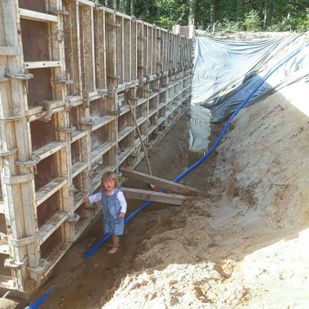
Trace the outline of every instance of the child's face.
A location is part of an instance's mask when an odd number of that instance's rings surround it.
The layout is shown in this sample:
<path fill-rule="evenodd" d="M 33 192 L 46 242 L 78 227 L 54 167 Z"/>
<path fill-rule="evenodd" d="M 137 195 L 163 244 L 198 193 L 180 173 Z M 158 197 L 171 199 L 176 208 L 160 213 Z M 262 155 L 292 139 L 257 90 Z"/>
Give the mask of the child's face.
<path fill-rule="evenodd" d="M 103 188 L 107 191 L 112 191 L 115 187 L 115 180 L 111 179 L 105 179 L 103 182 Z"/>

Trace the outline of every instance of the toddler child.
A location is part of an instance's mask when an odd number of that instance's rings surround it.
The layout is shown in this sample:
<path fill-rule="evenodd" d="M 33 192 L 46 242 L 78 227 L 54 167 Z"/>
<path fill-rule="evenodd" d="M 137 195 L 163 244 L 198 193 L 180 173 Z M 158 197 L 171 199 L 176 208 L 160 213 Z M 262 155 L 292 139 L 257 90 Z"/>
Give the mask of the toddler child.
<path fill-rule="evenodd" d="M 103 208 L 104 214 L 103 224 L 104 228 L 104 232 L 112 235 L 112 248 L 107 252 L 110 254 L 116 253 L 119 248 L 120 244 L 119 236 L 124 235 L 124 220 L 127 208 L 127 204 L 124 196 L 122 192 L 118 187 L 117 175 L 113 172 L 106 172 L 103 176 L 101 182 L 102 188 L 99 192 L 90 196 L 84 196 L 83 201 L 92 203 L 97 202 L 101 200 Z"/>

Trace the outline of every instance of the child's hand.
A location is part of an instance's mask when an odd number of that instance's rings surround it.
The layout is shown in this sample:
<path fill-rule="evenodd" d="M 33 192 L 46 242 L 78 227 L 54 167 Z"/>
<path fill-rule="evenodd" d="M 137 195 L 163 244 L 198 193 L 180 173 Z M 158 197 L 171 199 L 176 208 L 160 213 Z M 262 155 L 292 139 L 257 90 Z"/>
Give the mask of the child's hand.
<path fill-rule="evenodd" d="M 87 196 L 83 196 L 83 202 L 85 203 L 89 203 L 89 198 Z"/>
<path fill-rule="evenodd" d="M 119 218 L 124 219 L 125 217 L 125 213 L 120 213 Z"/>

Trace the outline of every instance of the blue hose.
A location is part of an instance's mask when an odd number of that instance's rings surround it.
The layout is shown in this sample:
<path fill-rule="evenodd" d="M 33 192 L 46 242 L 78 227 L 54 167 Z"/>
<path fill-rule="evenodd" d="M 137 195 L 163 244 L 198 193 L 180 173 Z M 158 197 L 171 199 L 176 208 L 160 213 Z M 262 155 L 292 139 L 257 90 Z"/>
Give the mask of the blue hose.
<path fill-rule="evenodd" d="M 304 48 L 309 46 L 309 43 L 308 43 L 290 55 L 269 71 L 253 90 L 243 101 L 239 106 L 233 113 L 223 128 L 219 136 L 211 147 L 206 154 L 205 154 L 198 160 L 192 165 L 182 173 L 176 177 L 173 181 L 177 183 L 186 176 L 190 173 L 208 158 L 218 146 L 223 137 L 226 133 L 232 121 L 240 111 L 240 110 L 246 106 L 251 98 L 265 82 L 271 75 L 285 63 L 289 61 L 290 59 L 294 57 Z M 111 236 L 110 234 L 106 235 L 100 240 L 90 249 L 86 253 L 84 257 L 87 259 L 97 251 Z M 129 222 L 133 218 L 144 209 L 150 205 L 152 201 L 146 201 L 134 212 L 126 218 L 125 223 Z"/>
<path fill-rule="evenodd" d="M 175 178 L 174 182 L 178 183 L 182 179 L 190 173 L 208 158 L 212 153 L 216 149 L 223 137 L 226 133 L 232 121 L 240 111 L 240 110 L 246 106 L 250 99 L 265 82 L 270 76 L 284 64 L 301 52 L 302 49 L 309 46 L 309 42 L 302 47 L 288 56 L 266 74 L 264 78 L 258 84 L 253 90 L 243 101 L 239 106 L 233 113 L 223 128 L 219 136 L 209 150 L 198 160 L 182 173 Z M 111 234 L 107 234 L 102 238 L 91 248 L 85 253 L 84 258 L 87 259 L 93 255 L 105 242 L 111 238 Z M 128 216 L 125 220 L 125 224 L 127 223 L 143 210 L 147 207 L 153 202 L 149 201 L 145 201 L 141 206 Z M 53 293 L 46 293 L 38 300 L 34 304 L 27 307 L 24 309 L 36 309 Z"/>
<path fill-rule="evenodd" d="M 93 255 L 104 243 L 110 239 L 112 235 L 110 234 L 106 234 L 91 248 L 85 253 L 84 258 L 87 259 Z M 133 218 L 139 213 L 151 204 L 151 201 L 145 201 L 142 205 L 127 217 L 125 218 L 124 222 L 125 224 L 131 220 Z"/>
<path fill-rule="evenodd" d="M 35 309 L 39 308 L 42 303 L 50 296 L 55 292 L 52 291 L 50 291 L 48 292 L 42 296 L 34 303 L 24 308 L 27 309 Z"/>

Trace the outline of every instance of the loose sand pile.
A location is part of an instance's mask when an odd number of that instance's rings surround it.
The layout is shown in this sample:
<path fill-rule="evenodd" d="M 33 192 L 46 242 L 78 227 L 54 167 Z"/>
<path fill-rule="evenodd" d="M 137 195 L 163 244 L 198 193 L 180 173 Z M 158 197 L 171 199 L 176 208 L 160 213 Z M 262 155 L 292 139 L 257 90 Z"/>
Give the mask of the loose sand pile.
<path fill-rule="evenodd" d="M 157 222 L 148 229 L 141 245 L 133 267 L 135 272 L 126 275 L 121 281 L 111 299 L 106 303 L 102 300 L 103 308 L 276 308 L 309 308 L 309 199 L 309 158 L 309 113 L 304 109 L 309 103 L 309 93 L 304 84 L 299 83 L 288 87 L 265 100 L 242 111 L 233 124 L 231 129 L 218 149 L 212 163 L 204 164 L 185 181 L 209 193 L 209 199 L 187 203 L 180 207 L 167 208 L 157 212 Z M 208 175 L 211 168 L 213 175 Z"/>

